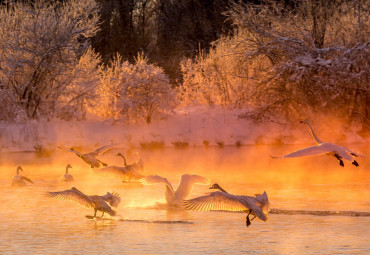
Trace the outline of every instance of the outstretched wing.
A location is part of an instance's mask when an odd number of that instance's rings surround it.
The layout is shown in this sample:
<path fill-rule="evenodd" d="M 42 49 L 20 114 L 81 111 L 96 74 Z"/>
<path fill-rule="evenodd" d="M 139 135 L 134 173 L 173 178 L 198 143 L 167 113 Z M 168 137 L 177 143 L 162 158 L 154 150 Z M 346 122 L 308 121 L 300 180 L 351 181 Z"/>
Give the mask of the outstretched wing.
<path fill-rule="evenodd" d="M 248 197 L 244 196 L 238 196 L 223 192 L 216 191 L 218 192 L 213 192 L 209 195 L 196 198 L 188 200 L 184 200 L 183 203 L 184 207 L 189 210 L 204 211 L 215 211 L 219 210 L 224 211 L 246 211 L 250 209 L 261 219 L 264 221 L 268 220 L 263 213 L 260 207 L 259 207 L 254 203 L 253 198 Z"/>
<path fill-rule="evenodd" d="M 199 197 L 192 199 L 188 200 L 184 200 L 183 203 L 184 207 L 189 210 L 202 211 L 222 210 L 223 211 L 244 211 L 248 209 L 237 196 L 227 193 L 216 191 L 218 192 L 213 192 L 208 195 Z"/>
<path fill-rule="evenodd" d="M 26 181 L 30 183 L 32 183 L 34 182 L 30 179 L 24 176 L 21 177 L 21 178 Z"/>
<path fill-rule="evenodd" d="M 152 185 L 156 184 L 163 183 L 166 185 L 166 197 L 167 201 L 171 201 L 175 198 L 175 194 L 174 190 L 172 186 L 168 181 L 167 179 L 157 175 L 151 175 L 144 177 L 139 180 L 143 185 Z"/>
<path fill-rule="evenodd" d="M 94 156 L 97 156 L 109 151 L 110 150 L 111 150 L 114 145 L 115 147 L 115 144 L 110 144 L 112 145 L 108 145 L 100 147 L 94 150 L 89 153 L 90 154 Z"/>
<path fill-rule="evenodd" d="M 279 157 L 275 157 L 271 156 L 273 158 L 288 158 L 297 157 L 308 156 L 325 154 L 333 152 L 332 148 L 331 148 L 327 146 L 322 146 L 326 144 L 321 144 L 323 145 L 318 145 L 305 148 L 283 156 Z"/>
<path fill-rule="evenodd" d="M 83 206 L 90 208 L 94 207 L 94 204 L 92 200 L 88 196 L 84 194 L 80 191 L 73 187 L 73 188 L 68 190 L 56 192 L 48 192 L 45 194 L 49 197 L 55 198 L 61 200 L 69 200 L 78 203 Z"/>
<path fill-rule="evenodd" d="M 209 179 L 202 176 L 185 174 L 186 175 L 182 175 L 180 182 L 175 193 L 177 199 L 182 200 L 188 198 L 191 194 L 194 184 L 200 184 L 207 185 L 211 184 Z"/>
<path fill-rule="evenodd" d="M 126 167 L 111 166 L 107 166 L 109 167 L 101 168 L 94 168 L 94 172 L 98 174 L 108 176 L 120 178 L 122 179 L 128 177 L 129 173 L 129 169 L 128 171 Z"/>

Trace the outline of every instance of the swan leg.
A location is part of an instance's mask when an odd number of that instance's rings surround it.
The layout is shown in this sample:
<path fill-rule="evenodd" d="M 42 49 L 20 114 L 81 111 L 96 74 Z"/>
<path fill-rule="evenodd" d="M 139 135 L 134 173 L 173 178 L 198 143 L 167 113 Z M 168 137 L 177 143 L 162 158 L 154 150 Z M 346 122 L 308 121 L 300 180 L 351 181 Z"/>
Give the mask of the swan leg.
<path fill-rule="evenodd" d="M 335 154 L 334 155 L 339 161 L 340 166 L 344 167 L 344 165 L 343 161 L 339 155 Z"/>
<path fill-rule="evenodd" d="M 84 216 L 89 219 L 92 219 L 96 217 L 97 209 L 94 209 L 94 215 L 92 216 L 88 215 Z"/>
<path fill-rule="evenodd" d="M 351 163 L 357 167 L 359 166 L 358 162 L 355 160 Z"/>
<path fill-rule="evenodd" d="M 101 217 L 103 217 L 104 213 L 104 210 L 103 212 Z"/>
<path fill-rule="evenodd" d="M 249 210 L 249 212 L 247 216 L 246 217 L 246 226 L 249 227 L 247 226 L 251 225 L 251 220 L 250 222 L 249 216 L 252 211 L 253 210 Z"/>

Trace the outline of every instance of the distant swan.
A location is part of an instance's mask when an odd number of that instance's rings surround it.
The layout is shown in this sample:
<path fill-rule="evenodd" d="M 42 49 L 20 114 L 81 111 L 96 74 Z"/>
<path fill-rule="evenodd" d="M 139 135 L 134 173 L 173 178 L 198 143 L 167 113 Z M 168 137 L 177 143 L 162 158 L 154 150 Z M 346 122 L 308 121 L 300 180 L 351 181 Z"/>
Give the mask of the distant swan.
<path fill-rule="evenodd" d="M 218 210 L 225 211 L 242 211 L 248 213 L 246 217 L 246 226 L 251 225 L 251 221 L 256 217 L 260 218 L 261 220 L 266 221 L 267 219 L 266 215 L 267 215 L 270 209 L 270 204 L 266 192 L 261 195 L 256 195 L 255 197 L 239 195 L 233 195 L 228 193 L 217 184 L 215 184 L 210 187 L 210 189 L 219 189 L 220 191 L 213 192 L 208 195 L 188 200 L 184 200 L 183 204 L 186 209 L 200 211 L 214 211 Z M 255 215 L 250 221 L 249 217 L 250 213 L 251 214 Z"/>
<path fill-rule="evenodd" d="M 119 153 L 115 156 L 119 156 L 122 157 L 124 161 L 124 165 L 123 167 L 117 166 L 110 166 L 103 168 L 96 168 L 94 171 L 95 173 L 103 175 L 116 177 L 122 179 L 123 182 L 126 182 L 137 181 L 144 177 L 144 175 L 142 175 L 143 169 L 143 163 L 141 157 L 136 163 L 130 164 L 128 165 L 124 156 L 120 153 Z"/>
<path fill-rule="evenodd" d="M 90 165 L 92 169 L 93 168 L 99 168 L 101 165 L 106 166 L 108 165 L 96 158 L 97 156 L 102 154 L 105 152 L 109 151 L 115 145 L 107 145 L 98 148 L 88 153 L 82 153 L 77 151 L 72 148 L 68 150 L 60 147 L 57 148 L 64 150 L 65 151 L 73 152 L 74 153 L 86 163 Z"/>
<path fill-rule="evenodd" d="M 145 177 L 140 180 L 141 183 L 145 185 L 149 185 L 161 183 L 165 183 L 166 187 L 165 197 L 168 205 L 175 206 L 181 206 L 182 201 L 190 196 L 193 188 L 194 184 L 200 184 L 207 185 L 210 183 L 209 179 L 198 175 L 194 175 L 184 174 L 181 179 L 176 191 L 174 190 L 172 186 L 167 179 L 157 175 L 150 175 Z"/>
<path fill-rule="evenodd" d="M 68 169 L 73 167 L 69 164 L 66 166 L 65 173 L 61 178 L 60 180 L 63 181 L 72 181 L 74 180 L 72 175 L 68 173 Z"/>
<path fill-rule="evenodd" d="M 12 186 L 27 186 L 27 182 L 32 183 L 33 183 L 32 180 L 26 177 L 19 174 L 19 171 L 22 171 L 23 173 L 23 170 L 21 166 L 18 166 L 16 172 L 17 173 L 13 178 L 11 185 Z"/>
<path fill-rule="evenodd" d="M 306 124 L 310 130 L 313 137 L 317 144 L 317 145 L 302 149 L 286 155 L 279 157 L 271 157 L 274 158 L 286 158 L 306 156 L 327 154 L 326 155 L 332 156 L 338 159 L 341 166 L 344 167 L 343 159 L 352 162 L 357 168 L 359 165 L 358 163 L 353 157 L 363 156 L 343 146 L 339 146 L 335 144 L 331 143 L 324 142 L 319 139 L 314 132 L 309 120 L 299 122 Z"/>
<path fill-rule="evenodd" d="M 49 197 L 55 198 L 61 200 L 68 200 L 79 203 L 79 204 L 88 208 L 94 208 L 94 215 L 92 216 L 87 215 L 86 218 L 92 219 L 96 217 L 97 210 L 102 212 L 102 218 L 105 212 L 112 216 L 116 216 L 116 211 L 112 210 L 110 206 L 105 202 L 109 202 L 111 206 L 117 207 L 121 200 L 119 194 L 112 192 L 114 193 L 107 192 L 107 194 L 103 196 L 94 195 L 90 196 L 86 195 L 74 187 L 72 189 L 56 192 L 48 192 L 45 194 Z"/>

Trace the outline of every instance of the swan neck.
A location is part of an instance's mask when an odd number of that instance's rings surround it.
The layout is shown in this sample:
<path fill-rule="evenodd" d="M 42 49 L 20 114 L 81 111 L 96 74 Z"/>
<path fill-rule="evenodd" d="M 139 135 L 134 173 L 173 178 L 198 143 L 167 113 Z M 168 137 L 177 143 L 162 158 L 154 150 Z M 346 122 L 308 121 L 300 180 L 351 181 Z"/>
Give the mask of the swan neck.
<path fill-rule="evenodd" d="M 218 188 L 221 192 L 228 193 L 227 191 L 222 188 L 223 187 L 218 186 Z"/>
<path fill-rule="evenodd" d="M 123 155 L 119 155 L 123 158 L 124 162 L 124 166 L 128 165 L 127 164 L 125 157 Z"/>
<path fill-rule="evenodd" d="M 311 133 L 313 137 L 317 144 L 321 144 L 323 143 L 316 135 L 310 123 L 308 122 L 306 122 L 307 125 L 310 130 Z"/>
<path fill-rule="evenodd" d="M 69 166 L 68 164 L 66 167 L 66 174 L 70 173 L 69 172 L 69 168 L 71 168 L 70 164 Z"/>

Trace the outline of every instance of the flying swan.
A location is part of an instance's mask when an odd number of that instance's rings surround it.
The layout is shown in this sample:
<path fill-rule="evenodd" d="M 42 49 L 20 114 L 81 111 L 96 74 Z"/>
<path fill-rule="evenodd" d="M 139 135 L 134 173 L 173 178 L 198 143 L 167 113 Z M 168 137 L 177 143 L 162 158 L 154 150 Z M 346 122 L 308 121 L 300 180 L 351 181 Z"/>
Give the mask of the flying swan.
<path fill-rule="evenodd" d="M 124 166 L 122 167 L 118 166 L 114 166 L 114 165 L 102 168 L 98 168 L 94 169 L 94 172 L 101 175 L 109 176 L 118 178 L 122 179 L 123 182 L 128 182 L 137 181 L 144 177 L 144 175 L 142 175 L 143 169 L 143 162 L 141 158 L 135 163 L 131 164 L 128 165 L 124 156 L 120 153 L 119 153 L 115 156 L 120 156 L 123 158 L 124 162 Z"/>
<path fill-rule="evenodd" d="M 188 200 L 184 200 L 183 203 L 184 207 L 189 210 L 204 211 L 214 211 L 218 210 L 225 211 L 242 211 L 248 213 L 246 217 L 246 226 L 248 227 L 253 219 L 257 217 L 264 221 L 268 221 L 266 215 L 268 214 L 270 209 L 270 204 L 266 192 L 261 195 L 256 195 L 255 197 L 240 195 L 234 195 L 228 193 L 216 183 L 211 186 L 210 189 L 217 189 L 221 191 L 212 192 L 208 195 Z M 249 216 L 251 214 L 255 216 L 250 220 Z"/>
<path fill-rule="evenodd" d="M 279 157 L 271 157 L 274 158 L 288 158 L 306 156 L 316 155 L 320 155 L 325 154 L 336 158 L 339 160 L 339 164 L 344 167 L 343 159 L 351 162 L 357 167 L 359 166 L 358 162 L 353 158 L 363 156 L 343 146 L 339 146 L 335 144 L 331 143 L 324 142 L 319 139 L 314 132 L 312 126 L 308 120 L 300 121 L 300 122 L 306 124 L 310 130 L 313 137 L 317 145 L 302 149 L 286 155 Z"/>
<path fill-rule="evenodd" d="M 56 192 L 46 192 L 46 196 L 54 198 L 61 200 L 69 200 L 78 203 L 83 206 L 94 209 L 94 216 L 86 215 L 87 218 L 91 219 L 96 218 L 97 211 L 102 211 L 102 218 L 105 212 L 112 216 L 116 216 L 116 211 L 112 210 L 110 206 L 107 203 L 116 208 L 121 201 L 119 194 L 112 192 L 113 193 L 107 192 L 107 194 L 102 196 L 94 195 L 90 196 L 86 195 L 77 189 L 78 188 L 73 187 L 72 189 Z"/>
<path fill-rule="evenodd" d="M 73 167 L 69 164 L 66 166 L 65 173 L 60 179 L 62 181 L 72 181 L 74 180 L 72 175 L 70 173 L 69 175 L 68 169 Z"/>
<path fill-rule="evenodd" d="M 63 150 L 66 151 L 72 152 L 74 153 L 86 163 L 90 165 L 92 169 L 93 168 L 99 168 L 101 165 L 106 166 L 108 165 L 96 158 L 98 156 L 110 150 L 115 145 L 107 145 L 98 148 L 88 153 L 82 153 L 77 151 L 72 148 L 68 149 L 63 149 L 63 148 L 58 146 L 58 148 Z"/>
<path fill-rule="evenodd" d="M 180 182 L 175 192 L 172 186 L 167 179 L 157 175 L 149 175 L 139 180 L 144 185 L 151 185 L 160 183 L 164 183 L 166 186 L 165 198 L 168 205 L 173 206 L 181 206 L 181 202 L 185 199 L 187 199 L 191 194 L 194 184 L 198 184 L 209 185 L 210 181 L 209 179 L 198 175 L 193 175 L 185 174 L 181 176 Z"/>
<path fill-rule="evenodd" d="M 32 183 L 33 183 L 32 180 L 26 177 L 19 174 L 19 171 L 22 171 L 23 173 L 23 170 L 21 166 L 18 166 L 16 172 L 17 174 L 13 177 L 12 181 L 11 186 L 27 186 L 27 182 Z"/>

